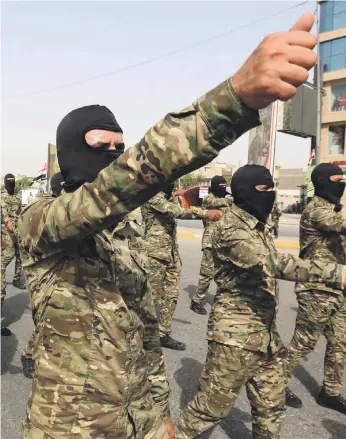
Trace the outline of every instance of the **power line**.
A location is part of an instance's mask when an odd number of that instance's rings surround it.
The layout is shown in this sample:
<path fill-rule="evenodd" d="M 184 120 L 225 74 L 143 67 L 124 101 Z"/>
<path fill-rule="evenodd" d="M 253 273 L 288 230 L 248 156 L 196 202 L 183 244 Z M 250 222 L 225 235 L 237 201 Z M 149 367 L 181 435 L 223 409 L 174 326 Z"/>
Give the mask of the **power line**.
<path fill-rule="evenodd" d="M 191 45 L 157 56 L 141 62 L 137 63 L 106 73 L 65 84 L 43 89 L 37 91 L 27 92 L 19 94 L 6 96 L 2 97 L 7 99 L 21 97 L 55 91 L 77 85 L 80 85 L 92 81 L 107 77 L 138 67 L 148 64 L 167 57 L 175 55 L 180 53 L 200 46 L 208 42 L 221 38 L 225 36 L 252 26 L 260 22 L 276 16 L 288 11 L 304 5 L 309 1 L 305 1 L 289 7 L 270 15 L 250 22 L 246 24 L 209 38 L 200 41 Z"/>

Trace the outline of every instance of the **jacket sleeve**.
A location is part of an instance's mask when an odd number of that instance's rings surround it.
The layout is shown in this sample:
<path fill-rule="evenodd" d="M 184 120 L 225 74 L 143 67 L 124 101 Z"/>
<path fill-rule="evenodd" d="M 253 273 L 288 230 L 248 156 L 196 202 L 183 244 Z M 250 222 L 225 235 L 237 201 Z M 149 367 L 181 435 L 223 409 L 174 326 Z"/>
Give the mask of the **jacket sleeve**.
<path fill-rule="evenodd" d="M 230 262 L 237 268 L 251 271 L 255 274 L 263 274 L 279 279 L 296 282 L 302 282 L 323 283 L 339 290 L 343 290 L 343 270 L 344 266 L 333 263 L 324 263 L 317 261 L 307 260 L 303 260 L 291 255 L 279 253 L 275 251 L 270 251 L 267 247 L 263 246 L 263 252 L 257 248 L 254 252 L 251 235 L 244 230 L 232 230 L 222 236 L 218 233 L 217 244 L 214 246 L 218 256 L 222 260 Z"/>
<path fill-rule="evenodd" d="M 342 214 L 336 212 L 332 210 L 319 208 L 313 211 L 311 217 L 311 222 L 314 227 L 318 230 L 325 233 L 332 232 L 340 234 L 346 236 L 346 218 L 343 217 Z"/>
<path fill-rule="evenodd" d="M 115 224 L 128 213 L 144 203 L 162 190 L 162 185 L 175 180 L 213 160 L 223 148 L 232 143 L 246 131 L 260 124 L 257 111 L 251 110 L 239 101 L 235 95 L 229 79 L 200 98 L 190 106 L 177 113 L 171 113 L 149 130 L 138 144 L 130 148 L 108 167 L 101 171 L 95 181 L 83 185 L 73 193 L 66 193 L 55 199 L 41 200 L 32 203 L 22 212 L 19 229 L 23 245 L 34 250 L 38 253 L 43 250 L 51 250 L 55 247 L 61 247 L 65 241 L 91 236 L 110 225 Z"/>
<path fill-rule="evenodd" d="M 233 199 L 231 198 L 224 198 L 208 197 L 208 196 L 203 199 L 202 204 L 202 208 L 205 209 L 218 209 L 231 207 L 233 203 Z"/>
<path fill-rule="evenodd" d="M 183 208 L 177 203 L 176 204 L 171 202 L 164 197 L 159 194 L 148 202 L 149 206 L 156 211 L 161 213 L 170 215 L 175 218 L 184 219 L 200 219 L 205 218 L 207 211 L 198 207 L 188 208 L 187 209 Z"/>
<path fill-rule="evenodd" d="M 169 400 L 170 390 L 166 375 L 166 370 L 163 358 L 159 335 L 159 327 L 154 304 L 149 288 L 147 287 L 139 304 L 137 312 L 144 325 L 143 345 L 148 359 L 149 380 L 151 385 L 151 393 L 154 401 L 161 416 L 166 420 L 170 417 Z"/>

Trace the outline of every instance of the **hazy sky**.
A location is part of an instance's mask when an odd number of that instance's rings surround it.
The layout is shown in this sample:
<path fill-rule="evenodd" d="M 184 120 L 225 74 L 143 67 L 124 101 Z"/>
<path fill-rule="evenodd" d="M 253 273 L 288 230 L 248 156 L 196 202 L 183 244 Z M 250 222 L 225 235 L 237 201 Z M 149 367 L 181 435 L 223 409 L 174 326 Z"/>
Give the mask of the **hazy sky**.
<path fill-rule="evenodd" d="M 317 2 L 313 1 L 257 23 L 253 22 L 302 2 L 285 1 L 179 2 L 83 2 L 59 2 L 1 2 L 1 80 L 2 93 L 1 132 L 2 147 L 1 176 L 8 172 L 34 176 L 47 160 L 47 143 L 55 143 L 56 127 L 64 115 L 72 109 L 89 104 L 106 105 L 112 110 L 123 129 L 127 147 L 137 142 L 148 128 L 159 120 L 169 111 L 179 110 L 236 71 L 241 64 L 266 34 L 288 29 L 304 11 L 314 11 Z M 277 164 L 287 167 L 304 167 L 308 161 L 309 141 L 278 133 L 277 142 Z M 121 69 L 186 47 L 250 23 L 254 24 L 191 49 L 95 80 L 47 92 L 19 95 L 44 90 Z M 247 162 L 248 135 L 247 134 L 221 154 L 218 160 L 234 164 Z"/>

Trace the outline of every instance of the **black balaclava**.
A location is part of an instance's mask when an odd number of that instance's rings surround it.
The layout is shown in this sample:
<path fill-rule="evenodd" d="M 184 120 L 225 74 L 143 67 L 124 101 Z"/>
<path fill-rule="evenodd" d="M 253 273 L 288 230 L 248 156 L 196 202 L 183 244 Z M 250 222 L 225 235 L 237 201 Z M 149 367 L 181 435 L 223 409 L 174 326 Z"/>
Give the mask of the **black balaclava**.
<path fill-rule="evenodd" d="M 62 183 L 64 182 L 64 179 L 61 173 L 57 173 L 53 175 L 50 182 L 51 190 L 52 194 L 56 197 L 58 197 L 60 194 L 63 188 L 61 184 Z"/>
<path fill-rule="evenodd" d="M 10 174 L 6 174 L 4 178 L 4 185 L 6 190 L 10 195 L 14 195 L 15 187 L 15 177 L 13 174 L 9 173 Z M 12 178 L 14 179 L 12 180 L 8 180 Z"/>
<path fill-rule="evenodd" d="M 174 183 L 168 183 L 166 184 L 165 185 L 163 191 L 165 195 L 166 199 L 170 199 L 172 195 L 174 187 Z"/>
<path fill-rule="evenodd" d="M 219 186 L 222 185 L 226 185 L 226 181 L 224 177 L 217 175 L 211 179 L 210 188 L 210 192 L 214 195 L 220 198 L 224 198 L 227 195 L 226 186 Z"/>
<path fill-rule="evenodd" d="M 236 171 L 232 178 L 231 187 L 232 195 L 234 200 L 234 204 L 257 218 L 260 222 L 265 223 L 272 210 L 275 199 L 275 191 L 258 191 L 255 186 L 260 185 L 266 185 L 270 187 L 274 187 L 274 181 L 269 171 L 266 167 L 258 165 L 245 165 Z"/>
<path fill-rule="evenodd" d="M 321 163 L 314 168 L 311 174 L 311 180 L 314 186 L 316 195 L 328 201 L 333 204 L 340 210 L 340 201 L 345 189 L 345 182 L 340 181 L 336 183 L 329 178 L 334 175 L 343 175 L 342 169 L 338 166 L 334 164 L 330 163 Z"/>
<path fill-rule="evenodd" d="M 60 123 L 57 129 L 57 155 L 59 164 L 64 181 L 64 189 L 68 192 L 74 191 L 84 183 L 94 181 L 100 171 L 108 166 L 123 153 L 125 148 L 123 143 L 119 144 L 115 150 L 107 150 L 100 148 L 94 148 L 88 145 L 85 139 L 85 135 L 89 130 L 99 129 L 123 133 L 113 114 L 106 106 L 92 105 L 74 110 L 66 115 Z"/>

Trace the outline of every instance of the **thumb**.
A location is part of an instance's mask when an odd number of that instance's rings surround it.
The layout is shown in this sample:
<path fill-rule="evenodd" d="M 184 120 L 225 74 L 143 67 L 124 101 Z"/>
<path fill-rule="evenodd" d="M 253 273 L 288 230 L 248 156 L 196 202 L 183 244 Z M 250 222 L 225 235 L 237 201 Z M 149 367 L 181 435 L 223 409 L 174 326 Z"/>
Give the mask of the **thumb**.
<path fill-rule="evenodd" d="M 304 13 L 293 26 L 290 30 L 291 31 L 303 31 L 310 32 L 314 24 L 315 19 L 314 14 L 310 13 Z"/>

